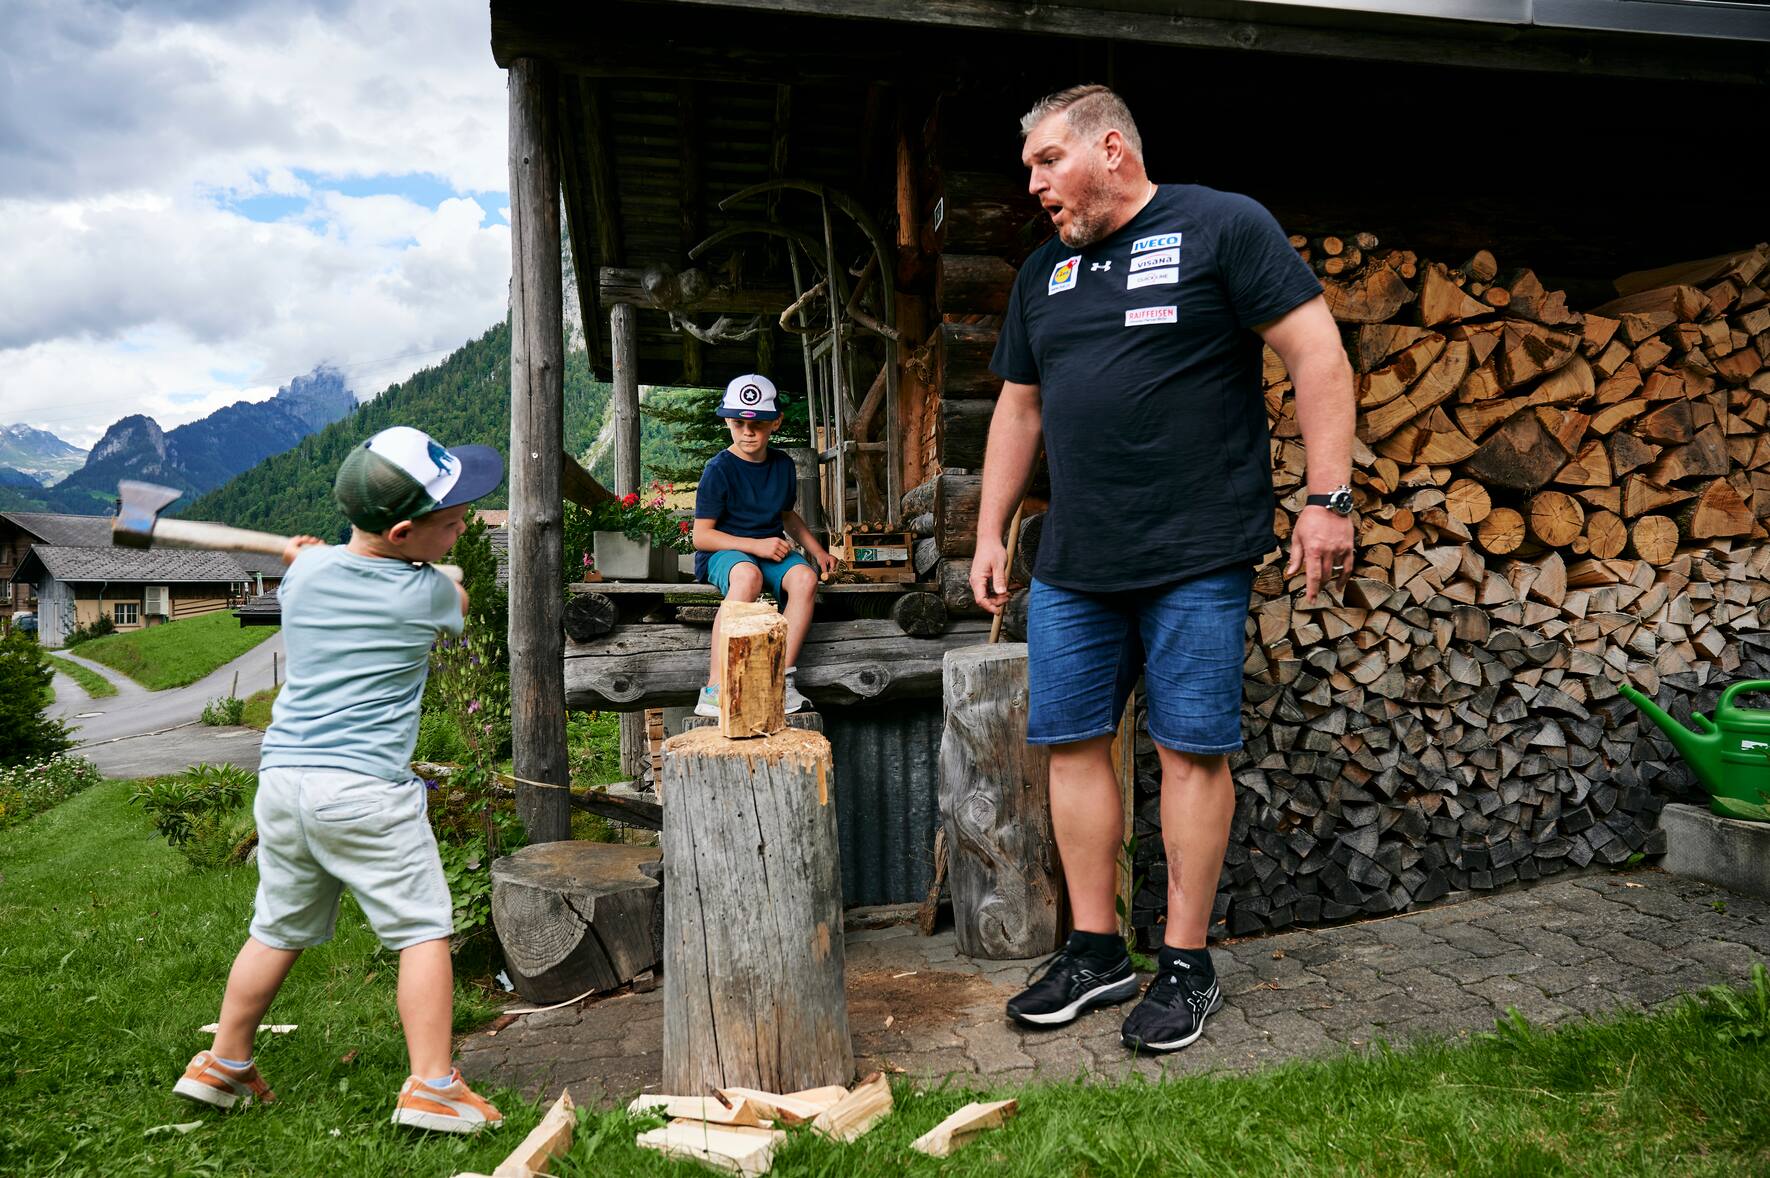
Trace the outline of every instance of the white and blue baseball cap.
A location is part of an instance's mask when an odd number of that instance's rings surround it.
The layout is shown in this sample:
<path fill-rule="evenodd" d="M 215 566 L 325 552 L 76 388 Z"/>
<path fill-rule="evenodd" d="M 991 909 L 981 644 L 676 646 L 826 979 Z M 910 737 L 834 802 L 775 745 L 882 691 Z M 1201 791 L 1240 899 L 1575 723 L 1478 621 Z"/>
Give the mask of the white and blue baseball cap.
<path fill-rule="evenodd" d="M 776 387 L 768 377 L 757 374 L 738 376 L 728 384 L 721 404 L 715 412 L 719 417 L 749 420 L 775 420 L 781 417 Z"/>
<path fill-rule="evenodd" d="M 447 449 L 421 430 L 403 425 L 384 429 L 350 452 L 341 464 L 334 485 L 334 498 L 352 524 L 369 532 L 382 532 L 402 521 L 478 499 L 496 489 L 504 477 L 504 461 L 495 449 L 481 445 L 463 445 Z"/>

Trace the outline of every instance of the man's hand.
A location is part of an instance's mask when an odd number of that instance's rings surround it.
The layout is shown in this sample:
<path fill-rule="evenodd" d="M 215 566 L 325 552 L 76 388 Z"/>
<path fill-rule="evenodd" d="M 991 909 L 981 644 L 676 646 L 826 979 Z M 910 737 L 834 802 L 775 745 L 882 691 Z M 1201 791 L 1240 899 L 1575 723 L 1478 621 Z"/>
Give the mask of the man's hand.
<path fill-rule="evenodd" d="M 791 550 L 789 542 L 781 536 L 752 540 L 748 548 L 750 554 L 765 560 L 776 561 L 784 559 Z"/>
<path fill-rule="evenodd" d="M 820 545 L 812 543 L 807 545 L 807 550 L 818 570 L 820 577 L 827 576 L 835 570 L 837 563 L 836 558 Z"/>
<path fill-rule="evenodd" d="M 281 559 L 285 565 L 291 565 L 294 561 L 302 548 L 317 545 L 323 545 L 324 541 L 312 535 L 300 535 L 289 538 L 282 553 Z"/>
<path fill-rule="evenodd" d="M 1291 554 L 1285 573 L 1287 579 L 1302 569 L 1306 579 L 1305 599 L 1313 604 L 1320 586 L 1331 584 L 1342 592 L 1351 576 L 1354 531 L 1352 519 L 1319 506 L 1305 506 L 1299 515 L 1291 537 Z"/>
<path fill-rule="evenodd" d="M 979 537 L 969 578 L 970 587 L 978 604 L 991 614 L 999 614 L 1008 598 L 1007 556 L 1005 547 L 1001 542 Z"/>

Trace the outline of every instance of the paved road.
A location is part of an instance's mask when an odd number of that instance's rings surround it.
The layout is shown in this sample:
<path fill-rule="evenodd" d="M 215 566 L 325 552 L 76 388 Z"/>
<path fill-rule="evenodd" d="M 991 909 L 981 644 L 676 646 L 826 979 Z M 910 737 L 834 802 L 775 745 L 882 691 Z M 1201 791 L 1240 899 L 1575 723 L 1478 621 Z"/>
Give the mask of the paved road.
<path fill-rule="evenodd" d="M 62 649 L 53 653 L 96 672 L 118 688 L 118 695 L 93 700 L 59 673 L 56 678 L 57 701 L 50 711 L 52 717 L 68 721 L 81 745 L 157 732 L 198 720 L 207 702 L 228 695 L 236 670 L 239 677 L 238 695 L 242 698 L 272 685 L 273 654 L 281 671 L 283 657 L 283 638 L 279 633 L 190 686 L 151 692 L 115 670 Z"/>
<path fill-rule="evenodd" d="M 49 715 L 66 721 L 74 731 L 78 754 L 93 761 L 106 776 L 124 778 L 179 772 L 198 762 L 227 762 L 255 770 L 261 734 L 253 729 L 205 727 L 198 722 L 207 702 L 227 695 L 238 672 L 238 694 L 242 698 L 271 685 L 273 656 L 281 671 L 284 641 L 279 633 L 190 686 L 153 692 L 110 668 L 60 649 L 55 653 L 104 677 L 119 689 L 116 695 L 93 700 L 63 673 L 53 679 L 56 698 Z"/>

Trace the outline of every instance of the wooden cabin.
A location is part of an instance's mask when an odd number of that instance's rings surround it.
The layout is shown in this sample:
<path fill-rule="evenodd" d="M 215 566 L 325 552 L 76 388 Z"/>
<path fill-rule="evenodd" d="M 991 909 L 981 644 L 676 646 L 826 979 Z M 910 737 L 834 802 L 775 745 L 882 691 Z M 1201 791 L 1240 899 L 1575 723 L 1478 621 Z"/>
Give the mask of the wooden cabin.
<path fill-rule="evenodd" d="M 987 367 L 1015 268 L 1048 234 L 1019 165 L 1018 116 L 1042 95 L 1087 80 L 1114 85 L 1139 119 L 1152 178 L 1248 192 L 1273 211 L 1324 279 L 1360 375 L 1362 563 L 1355 596 L 1306 611 L 1269 567 L 1250 611 L 1246 751 L 1235 759 L 1240 798 L 1216 929 L 1238 933 L 1401 908 L 1445 894 L 1654 851 L 1657 803 L 1689 782 L 1609 683 L 1625 675 L 1684 708 L 1753 659 L 1769 489 L 1758 461 L 1766 395 L 1762 204 L 1741 183 L 1766 94 L 1770 13 L 1759 6 L 1524 2 L 1371 4 L 969 0 L 611 0 L 591 8 L 541 0 L 492 0 L 491 51 L 509 72 L 513 281 L 511 567 L 513 717 L 518 776 L 565 781 L 564 707 L 634 709 L 687 703 L 704 672 L 707 634 L 653 588 L 558 601 L 560 500 L 599 493 L 561 452 L 562 246 L 568 240 L 592 368 L 615 385 L 617 494 L 638 483 L 639 384 L 714 386 L 754 369 L 810 404 L 813 435 L 803 470 L 834 543 L 855 530 L 910 536 L 912 580 L 824 596 L 799 681 L 829 718 L 841 782 L 846 741 L 857 787 L 842 803 L 844 858 L 887 868 L 867 901 L 918 899 L 931 873 L 933 759 L 943 651 L 981 638 L 966 586 L 986 428 L 999 383 Z M 1158 940 L 1165 874 L 1155 829 L 1153 750 L 1128 740 L 1126 805 L 1141 839 L 1132 880 L 1138 929 Z M 1268 368 L 1281 534 L 1294 510 L 1301 455 L 1284 372 Z M 518 805 L 535 839 L 565 837 L 565 796 L 525 788 Z M 1035 482 L 1016 550 L 1030 557 L 1043 487 Z M 1644 428 L 1645 415 L 1676 379 L 1684 407 Z M 880 740 L 897 749 L 888 782 L 866 776 Z M 1710 513 L 1694 529 L 1671 509 L 1689 499 Z M 1642 475 L 1628 483 L 1609 455 L 1619 445 Z M 1643 413 L 1610 421 L 1600 410 L 1638 399 Z M 891 618 L 941 617 L 915 634 Z"/>

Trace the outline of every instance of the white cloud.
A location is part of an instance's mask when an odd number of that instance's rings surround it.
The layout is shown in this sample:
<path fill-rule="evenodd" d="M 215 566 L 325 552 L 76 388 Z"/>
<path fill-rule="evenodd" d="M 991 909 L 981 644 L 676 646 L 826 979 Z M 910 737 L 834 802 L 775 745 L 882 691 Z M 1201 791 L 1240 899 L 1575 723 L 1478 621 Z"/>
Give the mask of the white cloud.
<path fill-rule="evenodd" d="M 258 3 L 157 0 L 132 6 L 58 0 L 12 0 L 0 53 L 0 424 L 25 420 L 85 446 L 125 413 L 146 412 L 168 429 L 238 399 L 257 400 L 321 362 L 335 362 L 364 397 L 432 362 L 504 316 L 509 268 L 508 228 L 487 218 L 505 203 L 505 77 L 490 58 L 485 0 Z M 251 220 L 238 202 L 255 200 L 279 215 L 275 221 Z"/>

